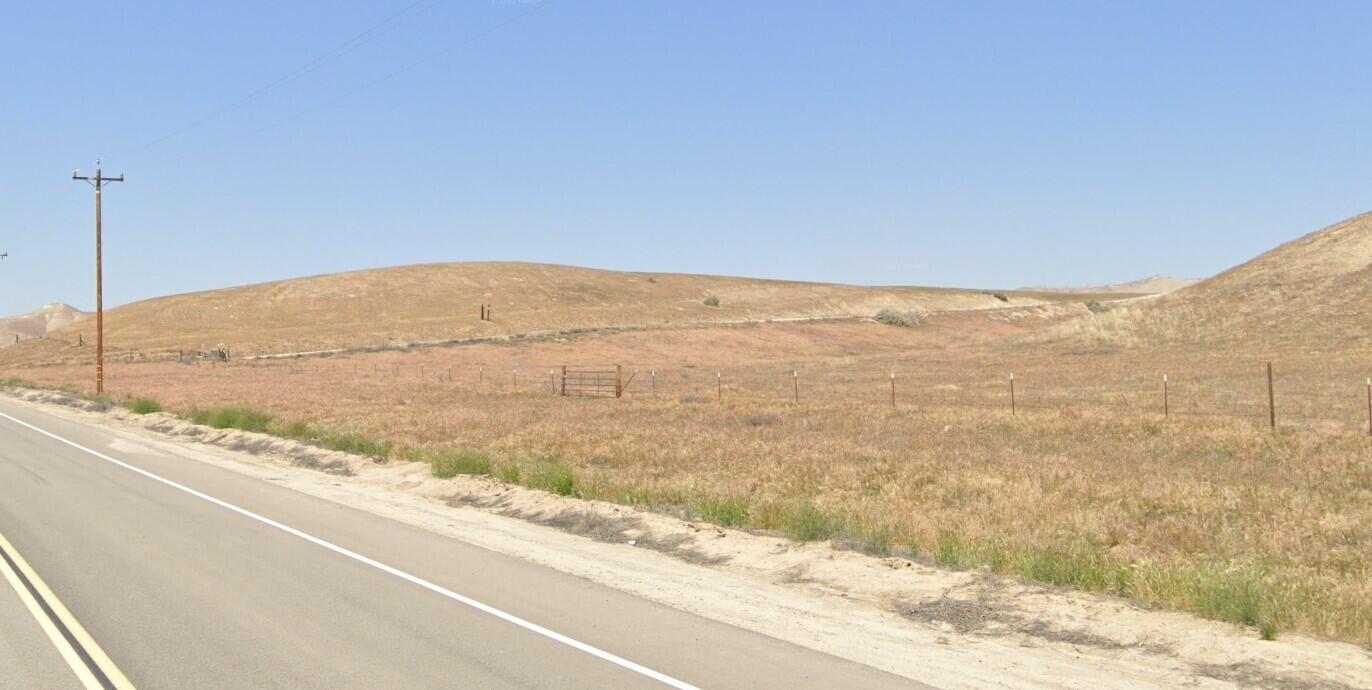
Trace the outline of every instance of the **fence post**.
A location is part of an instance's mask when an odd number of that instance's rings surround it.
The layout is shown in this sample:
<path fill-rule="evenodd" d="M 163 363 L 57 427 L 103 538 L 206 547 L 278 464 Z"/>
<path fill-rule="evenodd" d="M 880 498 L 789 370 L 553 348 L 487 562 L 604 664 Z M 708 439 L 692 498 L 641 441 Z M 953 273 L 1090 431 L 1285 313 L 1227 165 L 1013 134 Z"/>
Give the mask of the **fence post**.
<path fill-rule="evenodd" d="M 1275 430 L 1276 426 L 1276 422 L 1274 398 L 1274 391 L 1273 370 L 1271 362 L 1267 362 L 1267 379 L 1269 403 L 1269 418 L 1270 428 Z"/>
<path fill-rule="evenodd" d="M 616 398 L 622 397 L 623 389 L 622 365 L 618 364 L 616 366 Z"/>
<path fill-rule="evenodd" d="M 1016 408 L 1014 378 L 1014 374 L 1010 372 L 1009 379 L 1009 387 L 1012 417 L 1017 415 Z"/>
<path fill-rule="evenodd" d="M 655 370 L 649 372 L 650 373 L 652 397 L 656 397 L 656 379 Z"/>
<path fill-rule="evenodd" d="M 484 366 L 480 367 L 479 368 L 479 384 L 484 382 Z"/>
<path fill-rule="evenodd" d="M 799 403 L 798 377 L 798 370 L 793 370 L 794 402 Z"/>
<path fill-rule="evenodd" d="M 722 374 L 717 371 L 717 401 L 722 401 Z"/>
<path fill-rule="evenodd" d="M 567 366 L 564 364 L 561 368 L 561 395 L 566 398 L 567 392 Z"/>
<path fill-rule="evenodd" d="M 1165 418 L 1169 417 L 1169 407 L 1168 384 L 1168 376 L 1165 372 L 1162 376 L 1164 410 L 1164 416 Z"/>
<path fill-rule="evenodd" d="M 517 381 L 517 368 L 512 368 L 512 388 L 516 390 L 518 386 Z"/>
<path fill-rule="evenodd" d="M 891 405 L 894 410 L 896 407 L 896 395 L 895 374 L 892 370 L 890 374 L 890 391 Z"/>
<path fill-rule="evenodd" d="M 1367 378 L 1367 385 L 1368 415 L 1369 420 L 1368 425 L 1368 435 L 1372 437 L 1372 378 Z"/>

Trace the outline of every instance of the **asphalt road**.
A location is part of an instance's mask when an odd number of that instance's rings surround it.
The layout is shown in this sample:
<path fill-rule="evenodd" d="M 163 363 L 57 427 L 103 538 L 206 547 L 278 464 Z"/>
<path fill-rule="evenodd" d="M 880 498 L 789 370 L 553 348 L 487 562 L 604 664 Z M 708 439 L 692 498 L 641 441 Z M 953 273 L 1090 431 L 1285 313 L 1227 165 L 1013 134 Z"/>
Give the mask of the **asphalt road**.
<path fill-rule="evenodd" d="M 8 400 L 0 400 L 0 533 L 134 687 L 143 688 L 609 688 L 685 686 L 708 688 L 861 688 L 924 687 L 896 676 L 663 606 L 529 563 L 219 468 L 114 439 L 99 427 L 75 423 Z M 32 688 L 83 687 L 13 586 L 0 577 L 0 686 Z"/>

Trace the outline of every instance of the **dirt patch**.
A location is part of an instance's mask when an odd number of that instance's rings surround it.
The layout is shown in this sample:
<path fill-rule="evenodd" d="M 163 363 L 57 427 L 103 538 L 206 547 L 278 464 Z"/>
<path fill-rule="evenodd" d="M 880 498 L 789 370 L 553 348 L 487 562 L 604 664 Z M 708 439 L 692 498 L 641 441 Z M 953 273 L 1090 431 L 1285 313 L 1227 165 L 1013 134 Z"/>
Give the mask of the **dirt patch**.
<path fill-rule="evenodd" d="M 1303 679 L 1268 671 L 1253 663 L 1242 662 L 1222 665 L 1197 665 L 1193 667 L 1198 674 L 1206 677 L 1233 683 L 1245 688 L 1260 688 L 1264 690 L 1358 690 L 1372 685 L 1353 686 L 1331 681 Z"/>
<path fill-rule="evenodd" d="M 463 494 L 447 498 L 448 505 L 476 507 L 497 512 L 502 515 L 528 521 L 592 539 L 603 543 L 618 544 L 660 552 L 696 565 L 719 565 L 727 562 L 729 557 L 708 554 L 694 548 L 695 538 L 685 533 L 659 537 L 652 534 L 640 515 L 608 515 L 588 509 L 568 508 L 549 514 L 527 511 L 512 506 L 508 498 Z"/>

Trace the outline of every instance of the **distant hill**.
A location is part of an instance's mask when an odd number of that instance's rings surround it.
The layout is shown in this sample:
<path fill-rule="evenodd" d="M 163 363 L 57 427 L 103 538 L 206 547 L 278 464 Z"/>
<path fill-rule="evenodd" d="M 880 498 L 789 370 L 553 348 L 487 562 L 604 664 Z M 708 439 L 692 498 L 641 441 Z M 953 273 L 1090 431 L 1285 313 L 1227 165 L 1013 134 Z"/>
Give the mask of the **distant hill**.
<path fill-rule="evenodd" d="M 1144 303 L 1063 324 L 1058 334 L 1076 332 L 1087 339 L 1118 344 L 1139 344 L 1173 342 L 1202 342 L 1323 349 L 1365 347 L 1372 343 L 1372 213 L 1360 215 L 1289 242 L 1216 276 Z"/>
<path fill-rule="evenodd" d="M 0 319 L 0 348 L 15 345 L 17 335 L 20 341 L 45 337 L 51 332 L 84 319 L 90 315 L 65 304 L 48 304 L 30 313 Z"/>
<path fill-rule="evenodd" d="M 111 348 L 158 352 L 226 347 L 238 355 L 308 351 L 480 337 L 502 337 L 621 327 L 651 327 L 783 319 L 872 316 L 883 309 L 918 312 L 1027 306 L 1054 300 L 1052 295 L 1009 292 L 1002 295 L 972 290 L 905 287 L 871 287 L 696 275 L 621 272 L 529 263 L 449 263 L 366 270 L 157 298 L 122 306 L 106 313 L 106 338 Z M 76 343 L 80 334 L 91 343 L 94 323 L 79 322 L 51 334 L 46 353 L 33 352 L 29 360 L 61 358 L 51 349 Z M 492 320 L 480 320 L 481 304 L 491 304 Z"/>
<path fill-rule="evenodd" d="M 1197 283 L 1197 279 L 1189 279 L 1160 275 L 1156 275 L 1147 278 L 1123 283 L 1083 287 L 1053 288 L 1023 288 L 1027 290 L 1044 290 L 1063 293 L 1080 294 L 1085 293 L 1108 294 L 1156 295 L 1169 293 Z"/>

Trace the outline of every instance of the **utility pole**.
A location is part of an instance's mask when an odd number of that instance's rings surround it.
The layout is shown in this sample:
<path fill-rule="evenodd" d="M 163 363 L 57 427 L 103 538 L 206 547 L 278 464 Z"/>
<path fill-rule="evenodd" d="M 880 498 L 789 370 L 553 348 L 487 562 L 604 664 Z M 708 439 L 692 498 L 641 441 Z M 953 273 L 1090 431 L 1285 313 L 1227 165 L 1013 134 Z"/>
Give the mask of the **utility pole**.
<path fill-rule="evenodd" d="M 82 176 L 75 170 L 71 179 L 89 182 L 95 189 L 96 269 L 97 315 L 96 395 L 104 394 L 103 288 L 102 261 L 102 238 L 101 215 L 102 189 L 104 183 L 124 181 L 123 173 L 117 177 L 104 177 L 100 167 L 101 161 L 97 159 L 95 176 Z"/>

